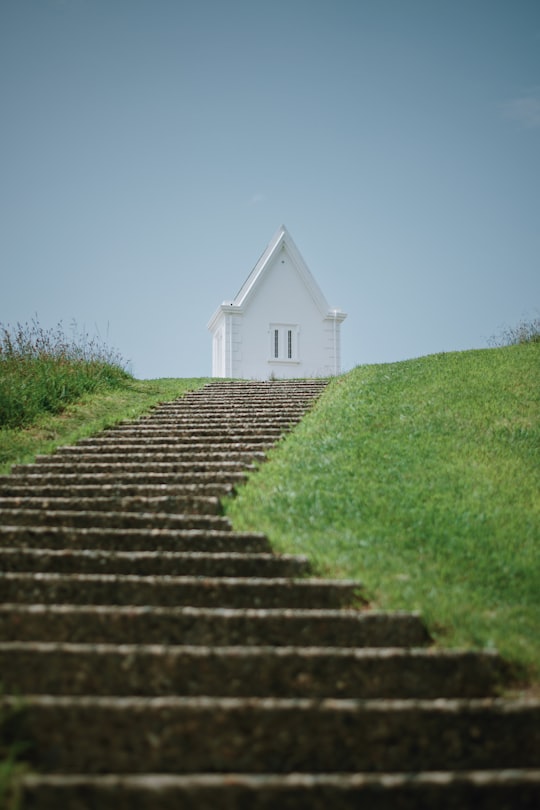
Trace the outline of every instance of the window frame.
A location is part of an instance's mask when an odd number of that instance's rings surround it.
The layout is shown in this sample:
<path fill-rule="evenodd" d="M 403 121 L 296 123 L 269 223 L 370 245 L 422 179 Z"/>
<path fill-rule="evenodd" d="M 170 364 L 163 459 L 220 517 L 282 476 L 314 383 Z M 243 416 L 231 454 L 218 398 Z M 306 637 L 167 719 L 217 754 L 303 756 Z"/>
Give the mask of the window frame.
<path fill-rule="evenodd" d="M 297 324 L 283 323 L 271 323 L 269 328 L 270 342 L 269 348 L 270 352 L 269 362 L 291 364 L 300 363 L 299 348 L 299 327 Z"/>

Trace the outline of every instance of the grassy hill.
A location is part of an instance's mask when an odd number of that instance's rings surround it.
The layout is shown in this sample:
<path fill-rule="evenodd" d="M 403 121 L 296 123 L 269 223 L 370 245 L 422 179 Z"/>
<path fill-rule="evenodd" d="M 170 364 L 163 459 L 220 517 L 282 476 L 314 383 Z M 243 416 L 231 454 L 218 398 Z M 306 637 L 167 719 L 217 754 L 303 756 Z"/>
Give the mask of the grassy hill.
<path fill-rule="evenodd" d="M 374 606 L 421 610 L 435 638 L 449 645 L 495 646 L 535 678 L 540 676 L 540 462 L 540 347 L 538 343 L 494 349 L 436 355 L 394 364 L 362 366 L 333 381 L 316 407 L 297 429 L 271 453 L 271 459 L 226 508 L 236 529 L 267 531 L 277 550 L 307 553 L 322 573 L 361 579 Z"/>

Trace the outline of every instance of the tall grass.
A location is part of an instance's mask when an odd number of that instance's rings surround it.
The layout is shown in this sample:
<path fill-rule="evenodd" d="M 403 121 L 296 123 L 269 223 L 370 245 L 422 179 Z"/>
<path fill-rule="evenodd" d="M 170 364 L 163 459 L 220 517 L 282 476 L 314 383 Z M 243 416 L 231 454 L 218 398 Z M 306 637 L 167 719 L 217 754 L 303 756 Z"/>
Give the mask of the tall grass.
<path fill-rule="evenodd" d="M 83 395 L 104 388 L 116 387 L 131 378 L 125 369 L 125 363 L 117 351 L 108 347 L 98 338 L 79 333 L 73 326 L 71 336 L 67 336 L 61 323 L 51 329 L 44 329 L 35 319 L 28 323 L 11 326 L 0 324 L 0 427 L 16 428 L 31 424 L 42 413 L 60 413 L 67 404 L 76 400 Z"/>
<path fill-rule="evenodd" d="M 502 348 L 431 356 L 399 363 L 360 367 L 332 382 L 313 411 L 271 454 L 271 458 L 226 507 L 236 529 L 266 531 L 278 550 L 306 553 L 325 574 L 357 578 L 365 584 L 367 596 L 379 607 L 421 610 L 434 636 L 446 644 L 497 646 L 505 656 L 540 677 L 540 499 L 540 345 L 534 342 Z"/>
<path fill-rule="evenodd" d="M 503 326 L 496 335 L 492 335 L 487 344 L 493 347 L 499 347 L 532 343 L 540 343 L 540 317 L 535 317 L 531 319 L 524 318 L 514 326 Z"/>

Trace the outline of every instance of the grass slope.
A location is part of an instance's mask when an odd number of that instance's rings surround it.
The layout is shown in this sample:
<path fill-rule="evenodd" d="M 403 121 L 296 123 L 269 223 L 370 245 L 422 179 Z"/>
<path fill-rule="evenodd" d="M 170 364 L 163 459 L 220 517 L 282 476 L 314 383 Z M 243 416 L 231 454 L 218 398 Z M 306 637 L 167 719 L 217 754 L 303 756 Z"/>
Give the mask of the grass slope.
<path fill-rule="evenodd" d="M 312 412 L 271 454 L 271 459 L 226 507 L 236 529 L 266 531 L 277 550 L 307 553 L 323 573 L 361 579 L 373 604 L 385 608 L 420 609 L 434 637 L 449 645 L 494 646 L 536 679 L 540 674 L 540 576 L 538 552 L 540 505 L 539 439 L 540 348 L 539 344 L 437 355 L 399 363 L 359 367 L 343 377 L 333 381 Z"/>
<path fill-rule="evenodd" d="M 120 355 L 97 338 L 92 338 L 86 333 L 79 334 L 72 323 L 71 335 L 67 337 L 61 322 L 56 328 L 45 329 L 34 318 L 31 323 L 8 326 L 0 324 L 0 427 L 19 428 L 32 424 L 44 413 L 61 413 L 69 403 L 75 402 L 85 395 L 115 388 L 131 378 Z"/>
<path fill-rule="evenodd" d="M 0 428 L 0 474 L 9 473 L 12 464 L 31 462 L 36 454 L 49 453 L 60 445 L 71 444 L 82 438 L 92 435 L 124 419 L 134 419 L 159 402 L 174 399 L 210 381 L 206 378 L 178 379 L 135 380 L 128 378 L 113 388 L 84 396 L 77 402 L 66 406 L 61 414 L 43 414 L 30 426 L 24 429 Z"/>

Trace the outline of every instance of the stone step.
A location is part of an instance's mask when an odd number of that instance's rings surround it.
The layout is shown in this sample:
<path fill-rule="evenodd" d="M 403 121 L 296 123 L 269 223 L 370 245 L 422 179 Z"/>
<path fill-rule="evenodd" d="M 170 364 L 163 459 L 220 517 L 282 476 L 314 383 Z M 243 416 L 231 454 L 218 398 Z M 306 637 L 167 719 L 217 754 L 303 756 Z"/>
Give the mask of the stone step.
<path fill-rule="evenodd" d="M 209 389 L 200 391 L 196 396 L 188 397 L 184 396 L 174 400 L 157 404 L 149 413 L 156 413 L 170 409 L 195 408 L 200 404 L 213 405 L 216 409 L 249 406 L 251 403 L 254 407 L 267 408 L 276 407 L 281 404 L 301 405 L 305 409 L 311 407 L 320 395 L 320 392 L 303 393 L 294 390 L 277 392 L 272 396 L 268 392 L 252 390 L 244 392 L 231 390 L 223 391 Z"/>
<path fill-rule="evenodd" d="M 35 696 L 27 695 L 19 712 L 10 718 L 10 733 L 28 743 L 31 765 L 52 773 L 153 773 L 240 772 L 251 773 L 372 772 L 536 768 L 540 757 L 540 701 L 484 699 L 397 700 L 310 699 L 268 698 Z M 21 704 L 17 699 L 2 698 L 0 704 L 8 711 Z"/>
<path fill-rule="evenodd" d="M 325 388 L 329 379 L 323 378 L 312 379 L 271 381 L 236 380 L 232 381 L 212 380 L 207 387 L 192 391 L 190 395 L 194 397 L 199 396 L 203 393 L 208 398 L 224 395 L 234 394 L 235 398 L 241 397 L 244 392 L 248 398 L 259 391 L 270 401 L 274 396 L 303 393 L 306 397 L 311 395 L 315 396 L 319 392 Z"/>
<path fill-rule="evenodd" d="M 311 391 L 319 388 L 323 388 L 329 383 L 327 378 L 318 377 L 316 378 L 307 378 L 280 380 L 263 380 L 223 379 L 220 378 L 214 379 L 202 388 L 188 392 L 188 396 L 194 396 L 198 394 L 202 391 L 206 391 L 211 395 L 223 390 L 228 392 L 230 390 L 236 392 L 240 392 L 243 388 L 249 392 L 253 390 L 262 390 L 269 396 L 282 390 L 304 390 Z"/>
<path fill-rule="evenodd" d="M 99 643 L 206 645 L 210 647 L 238 645 L 287 646 L 334 646 L 354 648 L 369 647 L 417 647 L 431 643 L 421 617 L 413 613 L 345 610 L 289 609 L 247 609 L 144 606 L 12 604 L 0 604 L 0 638 L 6 640 Z"/>
<path fill-rule="evenodd" d="M 212 385 L 208 388 L 202 389 L 195 393 L 155 405 L 152 410 L 158 411 L 169 408 L 184 407 L 202 402 L 209 403 L 232 405 L 236 404 L 240 406 L 243 404 L 256 403 L 264 407 L 283 402 L 285 404 L 297 402 L 305 407 L 309 405 L 320 395 L 321 390 L 314 389 L 310 390 L 292 389 L 272 392 L 262 389 L 258 390 L 252 387 L 243 391 L 239 389 L 234 390 L 230 389 L 220 390 Z"/>
<path fill-rule="evenodd" d="M 142 415 L 135 422 L 148 422 L 161 419 L 196 418 L 202 414 L 207 414 L 214 418 L 221 415 L 224 421 L 231 419 L 246 418 L 253 421 L 274 419 L 294 423 L 304 416 L 312 407 L 312 402 L 305 403 L 300 400 L 290 402 L 286 400 L 277 401 L 265 404 L 263 400 L 255 399 L 251 401 L 247 398 L 236 404 L 225 398 L 220 400 L 206 401 L 202 399 L 196 402 L 173 404 L 169 407 L 163 407 Z"/>
<path fill-rule="evenodd" d="M 307 412 L 314 404 L 316 398 L 297 397 L 284 395 L 280 398 L 268 399 L 263 396 L 232 397 L 226 396 L 209 398 L 204 396 L 197 399 L 180 400 L 158 406 L 146 414 L 141 415 L 138 419 L 149 419 L 155 416 L 166 415 L 188 415 L 200 408 L 205 411 L 222 412 L 227 415 L 239 413 L 261 415 L 270 414 L 280 416 L 296 415 Z"/>
<path fill-rule="evenodd" d="M 0 509 L 0 523 L 4 526 L 57 526 L 79 528 L 85 527 L 151 529 L 163 528 L 174 529 L 202 529 L 225 530 L 230 527 L 230 521 L 225 517 L 216 515 L 176 514 L 141 512 L 78 511 L 35 509 Z"/>
<path fill-rule="evenodd" d="M 241 427 L 245 424 L 257 426 L 266 425 L 288 429 L 298 423 L 306 414 L 312 406 L 299 404 L 290 407 L 282 403 L 276 403 L 271 407 L 263 407 L 257 403 L 247 401 L 241 406 L 235 407 L 225 403 L 193 403 L 189 409 L 170 409 L 143 416 L 136 423 L 141 424 L 147 424 L 156 423 L 161 421 L 173 423 L 181 421 L 203 422 L 207 417 L 212 423 L 221 420 L 223 425 L 233 424 Z"/>
<path fill-rule="evenodd" d="M 228 447 L 232 444 L 242 444 L 254 449 L 274 444 L 281 437 L 281 431 L 277 430 L 273 433 L 261 433 L 255 434 L 251 431 L 241 431 L 228 432 L 226 428 L 212 430 L 208 428 L 198 428 L 189 433 L 184 433 L 173 436 L 157 436 L 153 435 L 148 436 L 142 431 L 135 433 L 135 437 L 131 439 L 121 433 L 114 435 L 110 435 L 105 432 L 88 439 L 80 439 L 74 447 L 139 447 L 143 448 L 176 447 L 192 446 L 196 444 L 207 444 L 214 443 L 214 446 L 221 446 Z"/>
<path fill-rule="evenodd" d="M 0 526 L 0 544 L 5 547 L 12 547 L 32 549 L 87 550 L 85 549 L 112 551 L 197 551 L 201 552 L 268 553 L 272 550 L 266 535 L 260 533 L 234 532 L 230 530 L 184 529 L 150 529 L 75 528 L 62 526 Z"/>
<path fill-rule="evenodd" d="M 231 431 L 227 432 L 225 423 L 217 421 L 212 431 L 201 435 L 199 425 L 182 424 L 178 423 L 168 425 L 154 424 L 146 426 L 132 426 L 106 435 L 107 441 L 122 444 L 132 442 L 136 444 L 142 442 L 148 442 L 153 445 L 166 443 L 174 448 L 184 446 L 190 442 L 185 441 L 191 438 L 192 444 L 203 444 L 210 448 L 213 444 L 224 444 L 228 449 L 231 445 L 244 443 L 241 436 L 237 436 L 233 425 Z M 280 429 L 270 440 L 266 430 L 260 433 L 261 441 L 249 441 L 250 445 L 261 451 L 281 440 L 289 433 L 289 429 Z M 201 425 L 209 425 L 208 420 L 204 420 Z M 194 433 L 198 434 L 193 438 Z"/>
<path fill-rule="evenodd" d="M 226 439 L 233 438 L 240 440 L 245 437 L 255 442 L 257 436 L 270 437 L 275 441 L 288 432 L 288 425 L 284 428 L 273 420 L 264 420 L 264 422 L 251 422 L 247 420 L 232 420 L 209 416 L 204 418 L 195 419 L 169 420 L 165 423 L 158 421 L 142 423 L 138 422 L 121 423 L 109 428 L 101 434 L 105 438 L 117 438 L 122 439 L 134 437 L 169 439 L 174 442 L 190 436 L 195 436 L 199 439 L 214 438 L 222 436 Z"/>
<path fill-rule="evenodd" d="M 225 414 L 212 411 L 206 414 L 200 413 L 175 417 L 167 416 L 160 419 L 155 418 L 126 423 L 121 423 L 107 430 L 107 435 L 129 433 L 133 431 L 142 431 L 152 434 L 156 431 L 166 431 L 169 436 L 181 431 L 208 429 L 236 432 L 238 430 L 258 430 L 264 432 L 271 430 L 287 431 L 290 427 L 300 421 L 300 417 L 293 420 L 289 417 L 267 416 L 255 416 L 251 410 L 249 414 Z"/>
<path fill-rule="evenodd" d="M 256 436 L 248 442 L 243 440 L 243 437 L 236 432 L 229 432 L 224 428 L 209 429 L 205 432 L 187 427 L 183 429 L 177 428 L 163 428 L 155 427 L 147 429 L 130 427 L 117 432 L 104 434 L 94 442 L 90 442 L 86 445 L 77 443 L 76 447 L 106 448 L 110 446 L 116 447 L 135 446 L 143 449 L 164 446 L 174 449 L 196 444 L 208 446 L 216 445 L 224 449 L 236 444 L 240 445 L 245 444 L 254 449 L 264 449 L 272 446 L 285 435 L 283 431 L 276 431 L 275 436 L 268 436 L 268 432 L 261 433 L 259 442 Z"/>
<path fill-rule="evenodd" d="M 32 483 L 24 483 L 19 479 L 8 476 L 0 480 L 0 493 L 3 498 L 41 498 L 45 499 L 60 498 L 71 498 L 75 497 L 79 499 L 90 498 L 98 500 L 107 499 L 142 498 L 157 498 L 162 497 L 173 498 L 179 501 L 186 499 L 195 504 L 200 500 L 220 498 L 234 493 L 234 488 L 232 484 L 190 484 L 178 485 L 156 484 L 112 484 L 102 483 L 97 485 L 69 483 L 39 485 L 40 476 Z"/>
<path fill-rule="evenodd" d="M 281 387 L 277 386 L 273 387 L 253 381 L 246 381 L 241 385 L 227 383 L 223 385 L 218 381 L 213 381 L 206 386 L 187 393 L 170 402 L 158 403 L 157 407 L 162 407 L 172 403 L 202 399 L 206 401 L 214 399 L 223 399 L 239 401 L 244 397 L 249 401 L 260 395 L 264 401 L 269 402 L 276 398 L 284 397 L 287 399 L 300 396 L 307 400 L 318 394 L 326 385 L 314 385 L 310 383 L 305 385 L 298 385 L 293 381 L 289 381 Z"/>
<path fill-rule="evenodd" d="M 353 774 L 299 773 L 288 774 L 202 773 L 183 775 L 164 774 L 122 775 L 52 775 L 30 774 L 23 777 L 21 787 L 23 806 L 38 810 L 91 807 L 101 810 L 173 810 L 184 807 L 193 810 L 276 810 L 415 810 L 537 810 L 540 793 L 540 770 L 521 770 L 436 772 L 407 774 L 400 771 L 376 774 L 360 773 Z"/>
<path fill-rule="evenodd" d="M 310 572 L 310 566 L 306 557 L 291 555 L 224 553 L 144 551 L 124 551 L 70 550 L 0 548 L 0 571 L 9 572 L 79 574 L 104 574 L 150 576 L 248 577 L 252 576 L 276 578 L 305 576 Z"/>
<path fill-rule="evenodd" d="M 41 467 L 40 473 L 31 465 L 20 465 L 18 470 L 6 477 L 8 487 L 22 483 L 30 486 L 87 485 L 102 485 L 117 486 L 121 485 L 154 486 L 160 485 L 189 487 L 206 486 L 224 487 L 227 492 L 231 486 L 239 485 L 246 480 L 246 471 L 228 470 L 219 469 L 211 471 L 190 473 L 186 471 L 174 473 L 141 471 L 137 472 L 126 472 L 125 466 L 112 472 L 72 472 L 64 472 L 55 467 L 53 472 L 44 473 Z"/>
<path fill-rule="evenodd" d="M 5 603 L 92 604 L 184 606 L 205 607 L 317 608 L 324 609 L 344 607 L 360 600 L 360 586 L 358 582 L 342 580 L 275 578 L 195 577 L 105 575 L 4 573 L 0 579 L 0 600 Z"/>
<path fill-rule="evenodd" d="M 218 440 L 230 441 L 230 437 L 241 440 L 240 430 L 247 427 L 252 436 L 256 434 L 268 438 L 269 431 L 272 426 L 276 428 L 272 441 L 276 442 L 288 434 L 293 426 L 288 423 L 283 426 L 276 426 L 274 419 L 267 423 L 248 423 L 245 419 L 235 422 L 218 418 L 205 417 L 195 422 L 189 421 L 159 422 L 149 423 L 145 425 L 134 423 L 127 425 L 119 425 L 107 431 L 104 435 L 107 439 L 133 440 L 148 439 L 174 442 L 196 434 L 197 441 Z"/>
<path fill-rule="evenodd" d="M 262 401 L 246 399 L 236 405 L 225 399 L 223 400 L 191 402 L 166 408 L 160 408 L 139 417 L 136 422 L 149 422 L 161 419 L 170 420 L 196 418 L 206 414 L 213 418 L 221 416 L 224 421 L 246 419 L 251 421 L 274 420 L 280 423 L 296 424 L 312 407 L 311 402 L 305 404 L 299 400 L 294 402 L 278 401 L 266 404 Z"/>
<path fill-rule="evenodd" d="M 281 380 L 244 380 L 240 379 L 228 380 L 219 378 L 213 380 L 202 389 L 193 390 L 189 393 L 194 396 L 202 390 L 208 391 L 209 396 L 221 390 L 228 391 L 234 391 L 236 396 L 244 388 L 249 394 L 253 390 L 263 390 L 267 396 L 273 395 L 281 390 L 289 391 L 300 390 L 313 391 L 319 388 L 324 388 L 328 383 L 328 378 L 317 377 L 319 378 L 305 378 Z"/>
<path fill-rule="evenodd" d="M 0 646 L 0 668 L 3 690 L 7 693 L 70 695 L 100 695 L 261 697 L 395 699 L 473 698 L 492 696 L 507 678 L 506 668 L 497 654 L 482 652 L 438 651 L 419 649 L 361 649 L 318 647 L 221 647 L 146 645 L 104 645 L 3 642 Z"/>
<path fill-rule="evenodd" d="M 20 497 L 8 497 L 0 495 L 0 514 L 6 510 L 28 510 L 33 511 L 38 510 L 58 512 L 62 511 L 85 512 L 131 512 L 180 514 L 201 515 L 222 515 L 223 511 L 220 500 L 216 497 L 191 496 L 187 495 L 181 496 L 163 495 L 151 497 L 145 496 L 111 496 L 97 495 L 93 497 L 72 496 L 68 497 L 40 497 L 36 496 Z"/>
<path fill-rule="evenodd" d="M 284 399 L 292 398 L 299 398 L 308 404 L 320 395 L 321 391 L 314 387 L 310 389 L 306 388 L 284 387 L 280 390 L 267 390 L 258 387 L 256 383 L 252 386 L 252 381 L 248 381 L 243 390 L 241 386 L 220 386 L 219 381 L 213 381 L 208 385 L 182 395 L 174 399 L 157 403 L 153 406 L 153 410 L 159 410 L 165 407 L 177 406 L 202 401 L 219 403 L 223 401 L 228 402 L 256 401 L 261 400 L 265 403 L 270 403 Z"/>
<path fill-rule="evenodd" d="M 159 403 L 154 406 L 155 410 L 189 403 L 193 401 L 240 403 L 244 401 L 250 402 L 259 401 L 265 404 L 281 401 L 288 402 L 297 400 L 308 406 L 319 395 L 327 385 L 296 386 L 289 384 L 280 390 L 276 388 L 272 390 L 267 387 L 259 386 L 251 381 L 244 386 L 232 386 L 222 387 L 214 382 L 210 385 L 168 402 Z"/>
<path fill-rule="evenodd" d="M 178 461 L 165 463 L 153 462 L 135 462 L 119 460 L 108 463 L 102 463 L 97 461 L 77 464 L 67 461 L 53 461 L 51 456 L 46 463 L 23 465 L 13 465 L 12 474 L 56 474 L 61 473 L 65 474 L 88 475 L 115 473 L 124 476 L 131 473 L 142 473 L 147 476 L 158 474 L 170 476 L 184 475 L 185 480 L 193 479 L 195 473 L 238 473 L 255 469 L 255 465 L 239 461 Z"/>
<path fill-rule="evenodd" d="M 192 451 L 188 448 L 176 450 L 172 452 L 159 452 L 154 449 L 139 452 L 132 450 L 126 450 L 118 452 L 112 451 L 106 452 L 102 449 L 90 450 L 85 449 L 73 452 L 59 452 L 52 455 L 36 456 L 34 464 L 40 466 L 48 466 L 56 464 L 60 466 L 85 466 L 96 463 L 101 464 L 133 464 L 162 463 L 175 464 L 179 462 L 192 466 L 200 464 L 230 462 L 237 462 L 241 463 L 254 461 L 261 462 L 265 460 L 267 454 L 262 450 L 244 451 L 229 450 L 217 451 L 211 449 Z"/>
<path fill-rule="evenodd" d="M 165 413 L 188 413 L 200 407 L 207 410 L 222 411 L 228 414 L 236 412 L 249 412 L 250 409 L 257 414 L 262 413 L 295 413 L 299 411 L 305 412 L 313 406 L 317 398 L 316 396 L 309 397 L 296 395 L 292 391 L 289 397 L 285 391 L 279 397 L 269 397 L 264 394 L 260 395 L 252 393 L 246 396 L 233 396 L 229 393 L 212 397 L 204 396 L 189 398 L 184 398 L 157 406 L 148 413 L 139 418 L 149 418 L 154 415 L 159 415 Z"/>
<path fill-rule="evenodd" d="M 60 447 L 55 450 L 55 457 L 75 457 L 100 453 L 107 454 L 145 454 L 154 453 L 158 455 L 190 455 L 204 453 L 238 453 L 242 454 L 261 453 L 264 448 L 275 444 L 275 439 L 256 442 L 243 442 L 236 440 L 225 441 L 221 439 L 212 438 L 204 440 L 200 438 L 181 437 L 176 441 L 168 441 L 152 438 L 135 441 L 112 439 L 82 443 L 71 446 Z"/>
<path fill-rule="evenodd" d="M 191 419 L 207 414 L 211 414 L 224 419 L 231 417 L 237 418 L 246 416 L 250 419 L 267 419 L 274 418 L 280 421 L 301 419 L 306 411 L 306 404 L 301 402 L 291 403 L 287 401 L 266 403 L 262 400 L 252 402 L 248 399 L 242 402 L 235 403 L 225 399 L 212 402 L 201 399 L 196 403 L 191 402 L 163 407 L 147 416 L 143 416 L 137 421 L 150 421 L 164 417 L 171 419 L 178 417 L 186 416 Z"/>
<path fill-rule="evenodd" d="M 255 381 L 249 380 L 229 382 L 231 381 L 212 380 L 208 385 L 182 395 L 171 402 L 180 402 L 186 400 L 203 398 L 207 400 L 214 398 L 226 397 L 230 399 L 238 400 L 244 393 L 249 400 L 260 392 L 266 401 L 271 401 L 273 397 L 303 394 L 306 399 L 317 394 L 317 392 L 324 388 L 328 381 L 322 379 L 315 381 L 308 380 L 296 381 L 292 380 L 284 381 L 280 384 L 264 381 Z M 158 408 L 170 403 L 164 402 L 157 405 Z"/>

